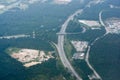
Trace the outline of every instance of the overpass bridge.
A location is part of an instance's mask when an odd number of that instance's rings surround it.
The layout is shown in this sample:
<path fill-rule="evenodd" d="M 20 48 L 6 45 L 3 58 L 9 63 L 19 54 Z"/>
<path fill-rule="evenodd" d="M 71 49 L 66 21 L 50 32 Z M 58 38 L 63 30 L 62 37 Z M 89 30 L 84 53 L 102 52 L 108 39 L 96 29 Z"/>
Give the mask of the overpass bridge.
<path fill-rule="evenodd" d="M 68 35 L 73 34 L 79 34 L 83 32 L 70 33 L 65 33 L 67 32 L 61 33 L 60 32 L 55 34 L 60 35 L 66 35 L 70 34 Z"/>

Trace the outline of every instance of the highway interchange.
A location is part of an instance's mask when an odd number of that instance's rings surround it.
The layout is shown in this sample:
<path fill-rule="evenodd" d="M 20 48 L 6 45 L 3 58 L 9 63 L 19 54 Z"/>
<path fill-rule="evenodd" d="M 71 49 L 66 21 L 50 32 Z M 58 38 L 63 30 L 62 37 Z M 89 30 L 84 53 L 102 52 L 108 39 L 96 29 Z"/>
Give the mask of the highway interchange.
<path fill-rule="evenodd" d="M 68 24 L 70 20 L 73 20 L 74 16 L 78 14 L 78 13 L 82 13 L 83 10 L 81 9 L 75 12 L 75 13 L 68 17 L 68 18 L 62 26 L 58 36 L 58 44 L 56 46 L 61 60 L 65 68 L 66 67 L 72 74 L 73 75 L 75 76 L 77 80 L 82 80 L 82 79 L 74 69 L 73 67 L 67 58 L 65 54 L 64 47 L 64 35 L 61 34 L 64 34 Z"/>
<path fill-rule="evenodd" d="M 82 13 L 84 9 L 80 9 L 78 10 L 74 13 L 68 17 L 68 18 L 61 27 L 60 31 L 61 32 L 57 33 L 58 37 L 58 44 L 57 45 L 55 44 L 56 47 L 58 51 L 59 56 L 61 60 L 61 61 L 65 68 L 67 68 L 70 73 L 71 71 L 71 74 L 75 77 L 76 77 L 77 80 L 83 80 L 81 76 L 79 76 L 79 74 L 75 71 L 73 67 L 67 58 L 64 50 L 64 38 L 66 33 L 66 29 L 68 25 L 69 21 L 74 19 L 74 15 L 75 17 L 78 13 L 81 14 Z M 89 56 L 90 46 L 88 46 L 88 51 L 86 55 L 86 59 L 85 60 L 89 67 L 93 72 L 94 76 L 95 74 L 96 79 L 101 80 L 103 79 L 99 76 L 99 75 L 91 65 L 89 61 Z M 102 21 L 101 17 L 102 13 L 102 10 L 99 14 L 99 19 L 102 26 L 105 26 L 103 22 Z M 85 8 L 87 7 L 86 5 Z"/>

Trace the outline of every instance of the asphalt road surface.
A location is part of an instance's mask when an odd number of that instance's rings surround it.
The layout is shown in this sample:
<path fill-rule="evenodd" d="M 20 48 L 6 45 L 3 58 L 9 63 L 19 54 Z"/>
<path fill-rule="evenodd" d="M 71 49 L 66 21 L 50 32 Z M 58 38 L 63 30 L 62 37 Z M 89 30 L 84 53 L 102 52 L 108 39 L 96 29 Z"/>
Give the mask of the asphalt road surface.
<path fill-rule="evenodd" d="M 58 44 L 56 46 L 61 60 L 64 66 L 65 67 L 70 71 L 68 72 L 72 72 L 70 73 L 75 76 L 77 80 L 82 80 L 82 79 L 74 69 L 73 67 L 67 58 L 65 54 L 64 47 L 64 33 L 67 33 L 65 31 L 70 20 L 73 20 L 74 16 L 78 14 L 78 13 L 82 13 L 83 10 L 81 9 L 77 11 L 73 14 L 72 15 L 71 14 L 62 26 L 60 31 L 58 35 Z"/>

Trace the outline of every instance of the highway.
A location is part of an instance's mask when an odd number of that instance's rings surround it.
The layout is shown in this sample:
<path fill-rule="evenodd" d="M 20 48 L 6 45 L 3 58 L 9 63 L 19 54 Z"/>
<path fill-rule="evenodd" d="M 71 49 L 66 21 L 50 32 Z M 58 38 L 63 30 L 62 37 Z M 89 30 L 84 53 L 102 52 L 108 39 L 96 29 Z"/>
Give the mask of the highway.
<path fill-rule="evenodd" d="M 89 55 L 91 47 L 92 45 L 93 46 L 95 42 L 107 35 L 107 33 L 103 34 L 103 35 L 98 37 L 90 44 L 91 46 L 88 46 L 88 49 L 86 55 L 85 60 L 89 67 L 93 72 L 96 78 L 97 79 L 102 80 L 102 78 L 100 76 L 92 66 L 89 61 Z M 105 27 L 105 25 L 102 19 L 102 15 L 103 11 L 100 11 L 99 14 L 99 21 L 101 25 Z"/>
<path fill-rule="evenodd" d="M 99 16 L 99 20 L 101 25 L 105 27 L 105 25 L 102 19 L 102 15 L 103 11 L 100 11 Z"/>
<path fill-rule="evenodd" d="M 89 61 L 89 55 L 91 47 L 92 46 L 93 46 L 95 42 L 102 38 L 107 34 L 105 32 L 105 34 L 96 38 L 90 45 L 89 47 L 88 45 L 88 48 L 85 59 L 86 62 L 89 67 L 93 72 L 96 78 L 97 79 L 102 80 L 102 78 L 100 76 L 92 66 Z M 101 25 L 105 27 L 105 25 L 102 19 L 102 12 L 104 11 L 100 11 L 99 16 L 99 21 Z"/>
<path fill-rule="evenodd" d="M 88 46 L 88 50 L 87 51 L 85 60 L 90 69 L 92 70 L 94 75 L 97 80 L 102 80 L 102 78 L 100 76 L 92 66 L 89 61 L 89 57 L 90 49 L 92 47 Z"/>
<path fill-rule="evenodd" d="M 66 33 L 66 29 L 69 22 L 69 21 L 74 19 L 74 15 L 75 17 L 78 13 L 82 13 L 83 11 L 83 9 L 81 9 L 77 11 L 68 17 L 68 18 L 61 27 L 60 32 L 58 34 L 58 44 L 57 45 L 55 44 L 56 47 L 58 51 L 58 53 L 62 63 L 63 63 L 64 67 L 65 67 L 70 71 L 68 72 L 72 72 L 70 73 L 75 76 L 77 80 L 82 80 L 82 79 L 74 69 L 73 67 L 67 58 L 64 50 L 64 38 Z M 98 73 L 96 72 L 94 68 L 90 65 L 89 60 L 89 55 L 90 45 L 86 56 L 85 62 L 86 61 L 91 70 L 93 70 L 94 74 L 95 74 L 96 78 L 102 80 Z M 101 17 L 102 11 L 101 11 L 99 15 L 99 17 L 101 25 L 105 26 L 103 22 L 102 21 Z"/>
<path fill-rule="evenodd" d="M 64 37 L 66 36 L 62 35 L 59 34 L 63 34 L 66 33 L 66 29 L 68 24 L 70 20 L 73 20 L 74 16 L 78 14 L 78 13 L 82 13 L 83 10 L 81 9 L 77 11 L 68 17 L 68 18 L 61 27 L 61 29 L 58 35 L 58 44 L 56 46 L 57 49 L 62 63 L 63 63 L 64 67 L 66 67 L 71 74 L 75 76 L 77 80 L 82 80 L 82 79 L 74 69 L 73 67 L 67 58 L 64 50 Z"/>

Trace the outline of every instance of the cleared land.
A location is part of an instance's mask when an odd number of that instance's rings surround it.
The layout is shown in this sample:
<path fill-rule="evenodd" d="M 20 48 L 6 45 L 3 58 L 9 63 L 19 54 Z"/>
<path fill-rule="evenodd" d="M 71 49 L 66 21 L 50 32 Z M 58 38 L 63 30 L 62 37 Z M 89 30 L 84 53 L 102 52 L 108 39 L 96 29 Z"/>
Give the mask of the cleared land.
<path fill-rule="evenodd" d="M 92 29 L 100 29 L 101 26 L 98 21 L 88 20 L 79 20 L 79 22 L 88 26 Z"/>
<path fill-rule="evenodd" d="M 77 53 L 74 54 L 72 58 L 75 59 L 84 59 L 85 57 L 85 52 L 88 46 L 88 42 L 84 41 L 71 41 L 72 45 L 73 45 L 77 52 Z"/>
<path fill-rule="evenodd" d="M 0 5 L 0 9 L 3 9 L 5 6 L 4 5 Z"/>
<path fill-rule="evenodd" d="M 53 54 L 49 52 L 48 53 L 47 55 L 44 51 L 35 50 L 31 49 L 22 49 L 14 48 L 10 48 L 6 51 L 9 52 L 11 57 L 19 61 L 24 64 L 25 67 L 29 67 L 37 64 L 41 64 L 41 63 L 50 59 L 51 58 L 55 58 L 51 55 Z"/>
<path fill-rule="evenodd" d="M 71 2 L 73 0 L 54 0 L 53 2 L 56 4 L 67 4 Z"/>
<path fill-rule="evenodd" d="M 84 41 L 71 41 L 71 42 L 75 48 L 77 52 L 84 52 L 86 49 L 88 45 L 88 42 Z"/>
<path fill-rule="evenodd" d="M 109 19 L 108 19 L 105 21 L 106 25 L 105 30 L 106 28 L 106 33 L 116 34 L 120 34 L 120 19 L 118 18 L 111 18 Z"/>
<path fill-rule="evenodd" d="M 30 35 L 20 34 L 21 35 L 17 35 L 5 36 L 0 37 L 0 39 L 6 39 L 19 38 L 30 37 Z"/>

